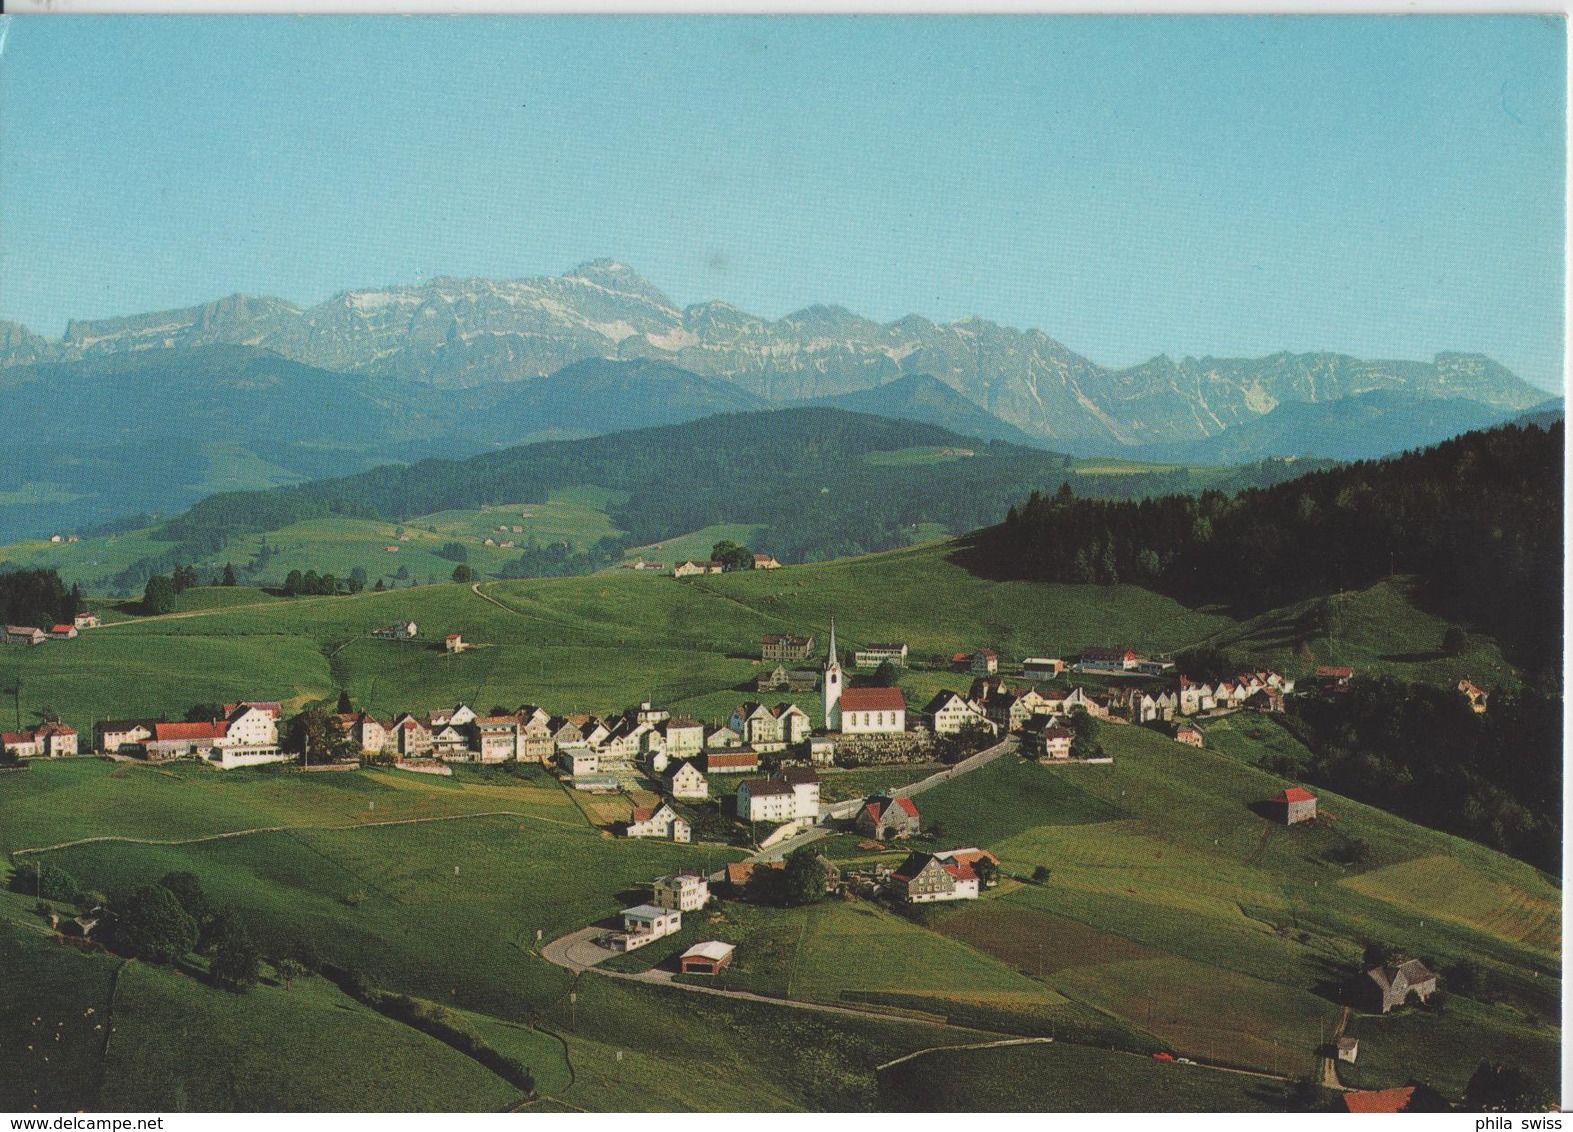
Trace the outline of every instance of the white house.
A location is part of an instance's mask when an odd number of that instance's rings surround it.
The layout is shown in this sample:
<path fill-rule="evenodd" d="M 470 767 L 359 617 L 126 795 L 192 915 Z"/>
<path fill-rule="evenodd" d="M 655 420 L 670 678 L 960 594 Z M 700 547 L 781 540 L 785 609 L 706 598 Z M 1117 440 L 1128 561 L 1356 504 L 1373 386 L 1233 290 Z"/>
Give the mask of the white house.
<path fill-rule="evenodd" d="M 686 844 L 691 838 L 691 830 L 688 822 L 679 816 L 668 803 L 663 802 L 654 807 L 635 807 L 624 835 L 631 838 L 658 838 Z"/>
<path fill-rule="evenodd" d="M 990 732 L 997 732 L 997 725 L 991 721 L 980 706 L 965 699 L 957 693 L 949 690 L 941 690 L 925 707 L 922 714 L 929 720 L 932 731 L 937 735 L 949 735 L 958 733 L 970 726 L 981 727 Z"/>
<path fill-rule="evenodd" d="M 741 783 L 736 790 L 736 815 L 743 820 L 785 822 L 805 819 L 817 820 L 819 812 L 819 778 L 814 771 L 804 768 L 788 768 L 779 779 L 750 779 Z"/>
<path fill-rule="evenodd" d="M 656 878 L 652 885 L 654 903 L 660 907 L 687 912 L 696 911 L 703 908 L 709 899 L 708 880 L 698 873 L 680 873 Z"/>
<path fill-rule="evenodd" d="M 622 932 L 612 934 L 610 941 L 614 950 L 626 952 L 681 931 L 681 910 L 650 905 L 641 905 L 622 911 Z"/>
<path fill-rule="evenodd" d="M 851 688 L 841 693 L 836 714 L 839 731 L 845 734 L 900 734 L 906 730 L 906 704 L 900 688 Z"/>
<path fill-rule="evenodd" d="M 583 743 L 558 745 L 557 756 L 559 764 L 564 771 L 575 778 L 597 775 L 600 771 L 601 762 L 599 753 Z"/>
<path fill-rule="evenodd" d="M 664 777 L 667 790 L 674 798 L 697 799 L 707 799 L 709 794 L 708 780 L 695 763 L 685 759 L 669 764 Z"/>

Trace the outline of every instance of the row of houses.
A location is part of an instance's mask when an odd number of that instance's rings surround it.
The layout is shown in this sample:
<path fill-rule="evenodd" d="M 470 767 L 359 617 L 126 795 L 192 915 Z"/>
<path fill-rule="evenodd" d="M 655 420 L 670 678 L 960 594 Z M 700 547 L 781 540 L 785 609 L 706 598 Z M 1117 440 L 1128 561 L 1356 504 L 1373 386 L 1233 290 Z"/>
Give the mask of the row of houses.
<path fill-rule="evenodd" d="M 225 705 L 223 717 L 204 721 L 170 721 L 158 719 L 108 720 L 95 724 L 95 746 L 100 752 L 135 756 L 155 761 L 194 758 L 224 769 L 281 761 L 290 757 L 280 746 L 279 727 L 281 704 L 273 701 L 244 701 Z"/>
<path fill-rule="evenodd" d="M 81 629 L 98 627 L 103 623 L 97 614 L 86 612 L 76 614 L 73 621 L 52 624 L 48 629 L 35 626 L 6 624 L 0 627 L 0 644 L 36 646 L 51 640 L 68 640 L 77 637 Z"/>

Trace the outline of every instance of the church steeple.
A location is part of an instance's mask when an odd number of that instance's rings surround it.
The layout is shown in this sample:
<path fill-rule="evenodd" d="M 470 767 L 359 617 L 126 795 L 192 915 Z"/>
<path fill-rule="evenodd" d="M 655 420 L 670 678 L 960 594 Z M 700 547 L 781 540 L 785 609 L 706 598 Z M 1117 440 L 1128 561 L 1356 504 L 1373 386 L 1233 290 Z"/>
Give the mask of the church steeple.
<path fill-rule="evenodd" d="M 843 677 L 839 661 L 836 643 L 834 620 L 832 615 L 830 627 L 829 644 L 823 678 L 824 727 L 828 731 L 838 731 L 840 726 L 840 714 L 839 703 L 842 691 Z"/>

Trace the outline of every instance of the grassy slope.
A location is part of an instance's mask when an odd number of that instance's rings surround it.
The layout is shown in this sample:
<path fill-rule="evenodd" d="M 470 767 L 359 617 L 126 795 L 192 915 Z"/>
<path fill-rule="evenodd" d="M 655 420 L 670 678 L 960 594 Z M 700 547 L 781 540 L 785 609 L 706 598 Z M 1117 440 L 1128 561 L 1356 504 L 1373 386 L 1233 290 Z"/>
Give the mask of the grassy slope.
<path fill-rule="evenodd" d="M 922 797 L 925 818 L 946 821 L 948 841 L 990 843 L 1008 870 L 1024 873 L 1041 863 L 1053 869 L 1048 886 L 1005 883 L 981 905 L 948 913 L 939 927 L 1044 978 L 1051 987 L 1199 1056 L 1266 1069 L 1307 1069 L 1324 1024 L 1337 1017 L 1330 984 L 1357 964 L 1362 938 L 1382 938 L 1443 965 L 1468 957 L 1484 962 L 1521 987 L 1538 983 L 1549 1002 L 1557 997 L 1560 892 L 1532 869 L 1474 844 L 1416 827 L 1370 807 L 1323 793 L 1323 822 L 1291 830 L 1267 823 L 1248 808 L 1281 788 L 1283 782 L 1238 761 L 1244 753 L 1198 752 L 1137 728 L 1104 726 L 1099 739 L 1117 759 L 1113 766 L 1043 767 L 1003 761 Z M 1510 1008 L 1470 1004 L 1468 1009 L 1416 1020 L 1446 1045 L 1471 1027 L 1483 1051 L 1499 1042 L 1554 1077 L 1557 1031 L 1527 1024 Z M 1451 1084 L 1456 1066 L 1430 1067 L 1419 1045 L 1389 1054 L 1368 1077 L 1401 1084 L 1408 1073 Z M 1324 857 L 1342 838 L 1367 840 L 1373 860 L 1354 874 Z M 1033 775 L 1056 782 L 1051 791 L 1029 785 Z"/>

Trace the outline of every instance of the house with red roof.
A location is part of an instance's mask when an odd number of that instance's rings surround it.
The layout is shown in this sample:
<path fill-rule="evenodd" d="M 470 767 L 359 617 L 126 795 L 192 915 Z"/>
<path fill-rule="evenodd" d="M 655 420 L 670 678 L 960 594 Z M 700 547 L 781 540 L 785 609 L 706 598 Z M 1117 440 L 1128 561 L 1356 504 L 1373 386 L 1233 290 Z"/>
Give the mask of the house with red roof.
<path fill-rule="evenodd" d="M 911 798 L 874 795 L 866 800 L 856 816 L 854 825 L 858 832 L 877 841 L 917 836 L 921 828 L 920 812 Z"/>
<path fill-rule="evenodd" d="M 20 757 L 58 757 L 78 754 L 78 733 L 65 724 L 55 721 L 17 732 L 0 732 L 0 749 Z"/>
<path fill-rule="evenodd" d="M 72 623 L 59 623 L 52 626 L 47 632 L 50 639 L 60 640 L 71 639 L 78 636 L 78 628 Z"/>
<path fill-rule="evenodd" d="M 1347 690 L 1355 672 L 1352 667 L 1323 665 L 1316 668 L 1316 678 L 1323 691 L 1341 692 Z"/>
<path fill-rule="evenodd" d="M 975 866 L 981 860 L 997 861 L 992 854 L 982 850 L 965 849 L 933 854 L 917 852 L 910 854 L 892 874 L 889 883 L 892 894 L 907 903 L 935 902 L 978 898 L 980 883 Z"/>
<path fill-rule="evenodd" d="M 1269 804 L 1278 818 L 1288 825 L 1316 819 L 1317 813 L 1317 796 L 1301 788 L 1296 786 L 1287 788 L 1269 800 Z"/>
<path fill-rule="evenodd" d="M 624 836 L 632 838 L 657 838 L 686 844 L 691 838 L 690 824 L 667 803 L 662 802 L 654 806 L 635 807 L 624 830 Z"/>
<path fill-rule="evenodd" d="M 1348 1113 L 1382 1113 L 1449 1112 L 1451 1107 L 1440 1093 L 1428 1086 L 1416 1083 L 1400 1087 L 1378 1090 L 1352 1090 L 1342 1094 L 1341 1102 Z"/>
<path fill-rule="evenodd" d="M 849 688 L 842 691 L 836 704 L 839 729 L 843 734 L 900 734 L 906 730 L 906 704 L 900 688 Z"/>

